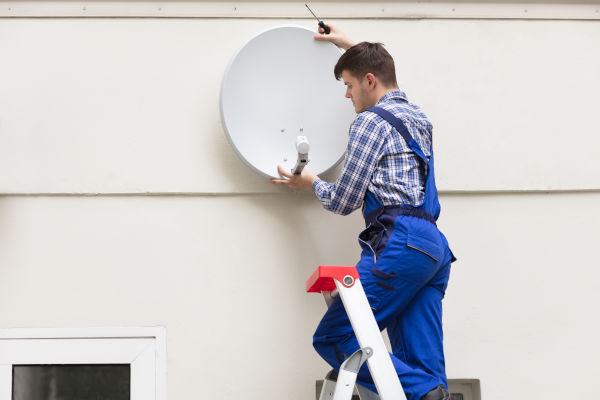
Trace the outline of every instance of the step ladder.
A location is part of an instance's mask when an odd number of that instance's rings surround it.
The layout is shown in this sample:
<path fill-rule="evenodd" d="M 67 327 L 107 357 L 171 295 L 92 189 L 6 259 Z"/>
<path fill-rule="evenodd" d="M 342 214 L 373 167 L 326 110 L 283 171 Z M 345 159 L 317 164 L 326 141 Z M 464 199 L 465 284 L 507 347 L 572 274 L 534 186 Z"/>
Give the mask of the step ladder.
<path fill-rule="evenodd" d="M 328 307 L 339 295 L 344 306 L 359 344 L 361 348 L 344 361 L 340 368 L 339 373 L 335 371 L 328 373 L 324 381 L 319 400 L 351 400 L 355 384 L 361 400 L 406 400 L 405 395 L 380 331 L 359 278 L 356 267 L 342 266 L 319 266 L 306 283 L 307 292 L 323 293 Z M 377 390 L 377 394 L 360 385 L 356 385 L 357 372 L 366 361 Z"/>

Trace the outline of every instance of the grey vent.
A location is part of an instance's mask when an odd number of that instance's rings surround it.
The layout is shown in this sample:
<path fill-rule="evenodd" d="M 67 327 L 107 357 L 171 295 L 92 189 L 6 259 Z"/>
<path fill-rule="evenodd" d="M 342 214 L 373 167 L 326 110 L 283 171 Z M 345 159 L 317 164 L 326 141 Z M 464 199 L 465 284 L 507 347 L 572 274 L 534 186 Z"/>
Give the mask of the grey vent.
<path fill-rule="evenodd" d="M 479 379 L 448 379 L 448 384 L 449 390 L 452 396 L 452 400 L 481 400 L 481 394 L 480 383 Z"/>
<path fill-rule="evenodd" d="M 449 390 L 452 396 L 452 400 L 481 400 L 481 391 L 479 379 L 448 379 Z M 316 380 L 316 399 L 318 399 L 323 382 L 322 380 Z M 351 400 L 360 400 L 358 394 L 354 394 Z"/>

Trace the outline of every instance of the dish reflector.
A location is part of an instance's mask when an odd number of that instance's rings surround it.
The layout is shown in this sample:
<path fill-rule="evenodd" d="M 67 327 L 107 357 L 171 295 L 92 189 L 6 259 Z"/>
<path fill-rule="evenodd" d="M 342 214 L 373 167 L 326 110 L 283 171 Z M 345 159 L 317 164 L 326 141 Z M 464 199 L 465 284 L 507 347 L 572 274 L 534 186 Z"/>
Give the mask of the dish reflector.
<path fill-rule="evenodd" d="M 277 164 L 291 172 L 298 158 L 296 143 L 298 135 L 306 137 L 310 144 L 309 163 L 307 168 L 318 175 L 334 167 L 343 157 L 346 149 L 348 128 L 356 115 L 350 100 L 344 98 L 345 88 L 343 82 L 334 80 L 333 69 L 342 51 L 329 42 L 314 40 L 315 32 L 300 26 L 279 26 L 260 33 L 251 39 L 236 53 L 226 69 L 222 84 L 220 104 L 222 122 L 229 140 L 236 152 L 246 163 L 257 171 L 269 177 L 278 177 Z"/>

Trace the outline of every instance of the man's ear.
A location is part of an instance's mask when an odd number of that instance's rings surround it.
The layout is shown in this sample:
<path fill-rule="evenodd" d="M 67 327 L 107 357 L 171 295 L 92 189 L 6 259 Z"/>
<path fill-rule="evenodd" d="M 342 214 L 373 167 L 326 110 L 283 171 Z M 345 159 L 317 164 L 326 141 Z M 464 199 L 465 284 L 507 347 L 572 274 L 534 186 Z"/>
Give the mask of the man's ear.
<path fill-rule="evenodd" d="M 374 89 L 375 88 L 377 83 L 377 79 L 374 74 L 370 73 L 368 73 L 365 75 L 365 79 L 367 80 L 369 88 L 372 89 Z"/>

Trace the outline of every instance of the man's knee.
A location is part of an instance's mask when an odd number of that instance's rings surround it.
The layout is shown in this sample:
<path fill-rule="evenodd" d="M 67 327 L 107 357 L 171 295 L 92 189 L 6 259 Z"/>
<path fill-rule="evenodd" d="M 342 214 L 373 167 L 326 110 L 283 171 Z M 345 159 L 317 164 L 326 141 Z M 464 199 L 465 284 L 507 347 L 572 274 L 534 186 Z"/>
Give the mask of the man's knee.
<path fill-rule="evenodd" d="M 330 336 L 320 336 L 316 334 L 313 337 L 313 346 L 317 353 L 334 368 L 338 368 L 343 363 L 345 359 L 357 349 L 352 348 L 352 338 L 344 336 L 334 338 Z"/>

